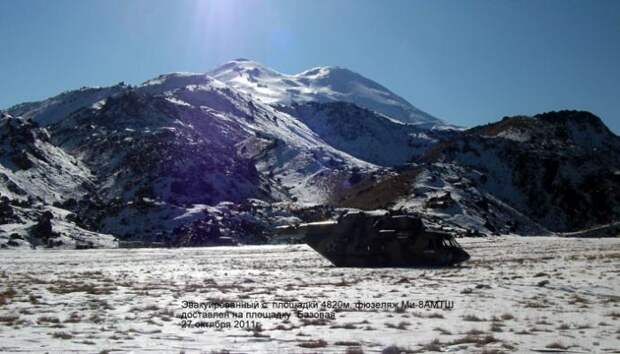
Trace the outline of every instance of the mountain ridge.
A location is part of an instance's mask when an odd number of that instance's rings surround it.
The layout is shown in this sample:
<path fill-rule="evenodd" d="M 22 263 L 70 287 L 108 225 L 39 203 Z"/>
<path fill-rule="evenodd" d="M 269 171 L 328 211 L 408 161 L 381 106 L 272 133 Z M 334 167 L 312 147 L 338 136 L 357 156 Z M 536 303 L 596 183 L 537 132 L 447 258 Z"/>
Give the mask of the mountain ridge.
<path fill-rule="evenodd" d="M 439 128 L 436 124 L 402 122 L 389 114 L 351 102 L 306 96 L 310 100 L 265 102 L 242 85 L 269 90 L 270 81 L 282 82 L 284 73 L 256 68 L 252 61 L 232 61 L 217 79 L 208 74 L 176 73 L 160 75 L 137 86 L 120 85 L 67 91 L 45 100 L 13 106 L 0 118 L 0 247 L 28 246 L 75 247 L 84 242 L 109 247 L 114 238 L 162 242 L 173 245 L 217 244 L 228 238 L 244 243 L 264 242 L 273 226 L 336 216 L 340 207 L 394 209 L 417 214 L 436 227 L 460 233 L 541 235 L 573 231 L 620 219 L 620 142 L 598 117 L 583 111 L 548 112 L 531 117 L 519 116 L 465 130 Z M 339 90 L 360 88 L 347 69 L 313 68 L 296 75 L 302 89 L 320 85 L 328 97 Z M 339 70 L 348 80 L 331 80 Z M 230 84 L 241 78 L 241 87 Z"/>
<path fill-rule="evenodd" d="M 476 230 L 488 234 L 546 235 L 586 229 L 600 225 L 614 224 L 620 217 L 620 138 L 608 129 L 599 118 L 588 112 L 564 110 L 548 112 L 530 117 L 523 116 L 505 117 L 500 121 L 472 128 L 450 139 L 437 144 L 420 157 L 411 170 L 366 186 L 343 193 L 336 201 L 335 205 L 367 208 L 393 208 L 440 218 L 444 222 L 462 229 Z M 379 203 L 368 203 L 369 196 L 375 195 L 382 196 Z M 401 190 L 398 195 L 390 195 L 389 190 Z"/>

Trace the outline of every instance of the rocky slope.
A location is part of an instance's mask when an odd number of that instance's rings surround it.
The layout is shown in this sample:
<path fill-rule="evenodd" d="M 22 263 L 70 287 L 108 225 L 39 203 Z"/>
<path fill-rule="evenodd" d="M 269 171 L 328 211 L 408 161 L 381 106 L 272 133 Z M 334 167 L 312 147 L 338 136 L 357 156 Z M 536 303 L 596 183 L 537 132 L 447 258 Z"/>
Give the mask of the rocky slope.
<path fill-rule="evenodd" d="M 533 117 L 511 117 L 490 125 L 472 129 L 463 137 L 440 149 L 438 159 L 449 161 L 483 172 L 481 190 L 492 194 L 553 231 L 568 231 L 617 221 L 620 215 L 620 138 L 609 131 L 599 118 L 587 112 L 571 111 L 542 113 Z"/>
<path fill-rule="evenodd" d="M 48 203 L 54 203 L 73 216 L 77 226 L 130 239 L 145 239 L 184 244 L 188 242 L 187 234 L 195 234 L 191 227 L 202 230 L 194 239 L 226 236 L 235 228 L 241 228 L 234 235 L 251 242 L 257 230 L 246 231 L 264 223 L 243 210 L 249 199 L 296 202 L 317 204 L 326 199 L 332 187 L 346 183 L 352 176 L 378 169 L 375 165 L 358 159 L 329 145 L 317 134 L 296 118 L 250 98 L 205 75 L 172 74 L 161 76 L 137 87 L 123 87 L 112 95 L 92 104 L 68 94 L 61 95 L 90 105 L 77 108 L 63 119 L 46 121 L 50 149 L 66 155 L 62 157 L 79 165 L 71 184 L 61 184 L 68 191 L 57 191 L 58 197 L 53 199 L 30 185 L 23 188 Z M 34 120 L 42 120 L 40 105 L 32 104 L 33 110 L 25 113 Z M 21 179 L 46 186 L 48 182 L 37 173 Z M 66 106 L 62 99 L 56 98 L 41 104 L 49 110 L 56 104 Z M 7 162 L 17 158 L 7 152 Z M 86 182 L 77 178 L 83 175 L 89 176 Z M 3 193 L 10 200 L 16 195 Z M 39 139 L 35 137 L 32 141 L 37 144 Z M 24 164 L 31 160 L 22 158 Z M 91 95 L 87 90 L 79 91 Z"/>
<path fill-rule="evenodd" d="M 5 113 L 0 114 L 0 247 L 37 245 L 64 246 L 74 247 L 78 244 L 89 242 L 93 245 L 112 246 L 112 236 L 97 232 L 93 232 L 79 226 L 75 221 L 75 215 L 57 206 L 69 200 L 83 197 L 95 188 L 91 171 L 83 162 L 52 144 L 48 131 L 29 119 L 14 117 Z"/>
<path fill-rule="evenodd" d="M 487 233 L 545 234 L 572 231 L 615 222 L 620 218 L 620 138 L 608 130 L 599 118 L 587 112 L 571 111 L 542 113 L 533 117 L 507 117 L 496 123 L 470 129 L 452 139 L 439 144 L 422 156 L 410 170 L 383 180 L 371 182 L 363 188 L 348 190 L 336 199 L 336 205 L 360 207 L 363 203 L 373 208 L 383 207 L 400 208 L 426 215 L 434 215 L 455 226 Z M 368 204 L 368 197 L 380 195 L 376 203 Z M 393 195 L 392 190 L 401 190 Z"/>
<path fill-rule="evenodd" d="M 279 105 L 278 108 L 298 118 L 330 145 L 362 160 L 386 167 L 404 165 L 411 162 L 423 154 L 438 142 L 446 140 L 458 134 L 458 131 L 450 129 L 441 130 L 423 129 L 416 125 L 401 123 L 388 116 L 358 106 L 352 103 L 344 102 L 330 102 L 326 103 L 312 102 L 299 104 L 295 103 L 288 106 Z"/>

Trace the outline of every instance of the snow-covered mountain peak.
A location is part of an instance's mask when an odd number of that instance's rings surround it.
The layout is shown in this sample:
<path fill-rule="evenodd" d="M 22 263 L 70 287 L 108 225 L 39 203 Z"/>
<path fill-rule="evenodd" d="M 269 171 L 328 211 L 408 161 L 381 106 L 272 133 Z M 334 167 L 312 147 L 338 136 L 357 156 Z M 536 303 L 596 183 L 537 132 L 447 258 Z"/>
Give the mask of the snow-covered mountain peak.
<path fill-rule="evenodd" d="M 239 59 L 232 60 L 222 65 L 209 73 L 213 77 L 225 82 L 234 81 L 240 81 L 247 80 L 256 83 L 260 77 L 261 80 L 274 79 L 280 79 L 288 75 L 280 73 L 261 64 L 255 61 L 241 58 Z"/>
<path fill-rule="evenodd" d="M 346 68 L 335 66 L 317 67 L 292 75 L 280 73 L 257 62 L 245 59 L 232 60 L 207 73 L 215 78 L 268 104 L 279 104 L 288 105 L 294 102 L 328 102 L 341 101 L 353 103 L 363 108 L 369 109 L 386 115 L 402 122 L 424 126 L 428 128 L 446 126 L 442 121 L 415 107 L 404 99 L 376 82 Z"/>

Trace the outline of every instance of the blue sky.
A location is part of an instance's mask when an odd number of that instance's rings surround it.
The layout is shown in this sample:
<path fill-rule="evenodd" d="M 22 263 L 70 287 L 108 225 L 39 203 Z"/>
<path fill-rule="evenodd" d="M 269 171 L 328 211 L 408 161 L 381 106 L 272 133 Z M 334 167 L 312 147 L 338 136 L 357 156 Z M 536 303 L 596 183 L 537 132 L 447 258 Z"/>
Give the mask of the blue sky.
<path fill-rule="evenodd" d="M 347 67 L 381 83 L 420 108 L 453 124 L 471 126 L 496 120 L 506 115 L 529 114 L 565 108 L 590 110 L 601 117 L 616 133 L 620 132 L 620 0 L 443 1 L 285 0 L 280 1 L 230 0 L 214 1 L 104 0 L 0 1 L 0 107 L 4 108 L 23 101 L 40 99 L 82 86 L 101 86 L 123 82 L 136 84 L 163 73 L 178 71 L 204 72 L 230 59 L 241 57 L 253 59 L 282 72 L 295 73 L 314 66 L 335 65 Z"/>

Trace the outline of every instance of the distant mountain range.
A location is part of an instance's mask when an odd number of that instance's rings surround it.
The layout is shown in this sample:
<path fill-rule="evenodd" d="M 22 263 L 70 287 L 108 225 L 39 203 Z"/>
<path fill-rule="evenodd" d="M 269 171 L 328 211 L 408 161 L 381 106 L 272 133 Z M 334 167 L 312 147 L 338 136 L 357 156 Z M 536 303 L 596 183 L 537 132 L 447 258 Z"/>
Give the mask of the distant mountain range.
<path fill-rule="evenodd" d="M 0 248 L 37 246 L 62 247 L 113 246 L 114 238 L 163 242 L 175 245 L 203 245 L 227 242 L 266 242 L 274 225 L 334 216 L 341 207 L 402 209 L 422 215 L 430 225 L 463 233 L 539 235 L 578 230 L 617 221 L 620 214 L 620 141 L 598 118 L 586 112 L 564 111 L 529 117 L 512 117 L 484 126 L 462 131 L 418 109 L 384 87 L 347 69 L 326 67 L 308 70 L 296 75 L 281 74 L 252 61 L 239 58 L 205 74 L 177 73 L 162 75 L 137 86 L 119 85 L 68 91 L 43 101 L 19 104 L 0 114 Z"/>

